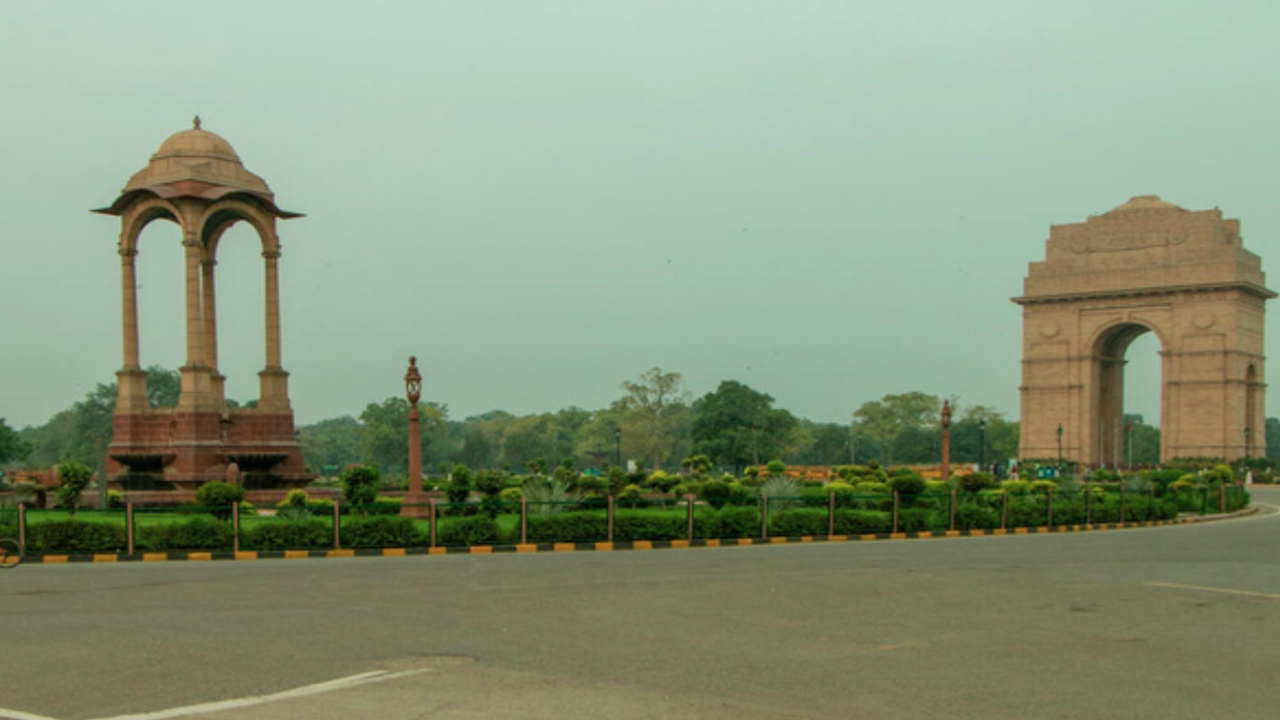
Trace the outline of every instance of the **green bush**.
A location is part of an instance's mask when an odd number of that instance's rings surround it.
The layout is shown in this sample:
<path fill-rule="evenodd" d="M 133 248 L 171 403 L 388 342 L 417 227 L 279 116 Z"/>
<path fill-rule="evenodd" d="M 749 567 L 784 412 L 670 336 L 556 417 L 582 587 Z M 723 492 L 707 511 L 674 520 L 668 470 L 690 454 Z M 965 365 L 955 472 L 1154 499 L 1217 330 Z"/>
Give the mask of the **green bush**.
<path fill-rule="evenodd" d="M 660 470 L 656 470 L 646 479 L 646 484 L 655 491 L 661 494 L 670 494 L 674 488 L 681 484 L 681 476 L 668 474 Z"/>
<path fill-rule="evenodd" d="M 93 478 L 93 470 L 84 464 L 76 461 L 61 463 L 57 466 L 57 474 L 61 484 L 56 493 L 58 505 L 69 509 L 70 513 L 74 515 L 80 503 L 81 498 L 85 489 Z"/>
<path fill-rule="evenodd" d="M 456 546 L 487 545 L 492 544 L 499 539 L 499 528 L 495 521 L 485 515 L 473 515 L 460 518 L 451 518 L 440 520 L 437 527 L 437 540 L 439 544 Z"/>
<path fill-rule="evenodd" d="M 1057 490 L 1057 483 L 1051 480 L 1036 480 L 1031 482 L 1029 488 L 1031 493 L 1046 495 Z"/>
<path fill-rule="evenodd" d="M 359 506 L 373 503 L 377 496 L 377 491 L 381 481 L 380 473 L 376 467 L 371 465 L 359 465 L 347 469 L 340 477 L 344 500 L 347 504 Z"/>
<path fill-rule="evenodd" d="M 956 509 L 956 528 L 961 529 L 984 529 L 1000 527 L 1001 517 L 999 510 L 975 504 L 959 504 Z"/>
<path fill-rule="evenodd" d="M 836 510 L 834 528 L 835 534 L 848 536 L 864 534 L 889 532 L 892 526 L 892 513 L 884 511 L 856 509 L 858 510 Z"/>
<path fill-rule="evenodd" d="M 686 513 L 677 511 L 664 512 L 626 511 L 615 512 L 614 535 L 615 540 L 668 540 L 685 538 L 688 533 L 688 523 Z M 695 533 L 698 532 L 698 516 L 706 517 L 705 513 L 695 513 Z"/>
<path fill-rule="evenodd" d="M 996 487 L 996 483 L 993 477 L 989 473 L 981 472 L 972 472 L 960 476 L 957 481 L 960 490 L 971 493 L 975 493 L 979 491 Z"/>
<path fill-rule="evenodd" d="M 853 485 L 839 481 L 834 481 L 827 484 L 825 488 L 826 494 L 835 496 L 835 508 L 845 508 L 852 507 L 854 502 L 854 497 L 857 493 L 856 489 Z"/>
<path fill-rule="evenodd" d="M 27 524 L 26 549 L 31 552 L 54 553 L 77 553 L 114 552 L 127 548 L 127 539 L 124 527 L 115 523 L 83 520 L 76 518 L 62 520 L 50 520 Z"/>
<path fill-rule="evenodd" d="M 726 506 L 718 511 L 705 529 L 703 537 L 728 538 L 735 538 L 756 537 L 760 535 L 761 523 L 760 511 L 756 507 L 746 506 Z M 695 533 L 699 529 L 695 524 Z"/>
<path fill-rule="evenodd" d="M 699 497 L 714 508 L 719 509 L 725 506 L 729 501 L 732 491 L 730 484 L 722 480 L 709 480 L 701 485 L 699 489 Z"/>
<path fill-rule="evenodd" d="M 1030 492 L 1031 482 L 1026 480 L 1006 480 L 999 485 L 1003 490 L 1011 494 L 1022 494 Z"/>
<path fill-rule="evenodd" d="M 500 502 L 508 504 L 520 504 L 524 497 L 523 490 L 518 487 L 509 487 L 502 490 L 499 494 L 499 498 Z"/>
<path fill-rule="evenodd" d="M 801 536 L 826 535 L 828 531 L 830 522 L 827 511 L 814 508 L 785 509 L 776 513 L 771 513 L 769 520 L 769 530 L 771 535 L 792 537 Z"/>
<path fill-rule="evenodd" d="M 260 550 L 307 549 L 331 546 L 333 541 L 332 526 L 321 519 L 304 519 L 306 520 L 263 522 L 243 529 L 241 533 L 241 547 L 245 549 Z"/>
<path fill-rule="evenodd" d="M 233 544 L 233 533 L 229 522 L 206 515 L 197 515 L 186 519 L 138 526 L 137 530 L 136 545 L 157 552 L 164 552 L 170 550 L 209 550 L 230 549 Z"/>
<path fill-rule="evenodd" d="M 632 508 L 638 507 L 642 503 L 643 497 L 643 490 L 637 485 L 627 485 L 619 495 L 618 502 L 620 506 Z"/>
<path fill-rule="evenodd" d="M 532 543 L 578 542 L 599 541 L 607 539 L 608 529 L 607 517 L 600 512 L 576 511 L 543 516 L 531 515 L 527 518 L 527 540 Z"/>
<path fill-rule="evenodd" d="M 306 507 L 309 503 L 309 498 L 305 490 L 298 488 L 290 490 L 282 500 L 277 505 L 278 508 L 291 507 Z"/>
<path fill-rule="evenodd" d="M 408 547 L 425 545 L 427 539 L 425 532 L 420 530 L 411 517 L 371 516 L 344 519 L 340 528 L 341 543 L 346 547 Z M 449 524 L 443 521 L 438 529 L 438 536 L 443 537 L 445 528 Z M 489 521 L 486 517 L 474 517 L 467 520 Z"/>
<path fill-rule="evenodd" d="M 908 471 L 909 472 L 897 473 L 889 480 L 888 486 L 890 490 L 899 493 L 900 497 L 913 497 L 922 493 L 925 489 L 925 483 L 922 477 L 915 473 Z"/>
<path fill-rule="evenodd" d="M 225 519 L 230 517 L 233 504 L 243 502 L 245 495 L 245 489 L 242 485 L 229 483 L 222 481 L 213 481 L 205 483 L 196 492 L 196 505 L 206 509 L 211 513 L 220 518 Z"/>

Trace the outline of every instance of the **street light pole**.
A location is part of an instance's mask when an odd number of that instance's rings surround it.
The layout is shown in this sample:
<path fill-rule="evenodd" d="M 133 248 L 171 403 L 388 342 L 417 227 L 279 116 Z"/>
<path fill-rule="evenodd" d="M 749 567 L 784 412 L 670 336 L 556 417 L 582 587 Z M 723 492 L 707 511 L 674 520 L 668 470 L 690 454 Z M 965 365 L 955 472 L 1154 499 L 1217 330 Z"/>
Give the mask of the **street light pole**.
<path fill-rule="evenodd" d="M 1058 455 L 1057 461 L 1058 473 L 1059 478 L 1062 474 L 1063 454 L 1062 448 L 1063 428 L 1060 422 L 1056 430 Z"/>

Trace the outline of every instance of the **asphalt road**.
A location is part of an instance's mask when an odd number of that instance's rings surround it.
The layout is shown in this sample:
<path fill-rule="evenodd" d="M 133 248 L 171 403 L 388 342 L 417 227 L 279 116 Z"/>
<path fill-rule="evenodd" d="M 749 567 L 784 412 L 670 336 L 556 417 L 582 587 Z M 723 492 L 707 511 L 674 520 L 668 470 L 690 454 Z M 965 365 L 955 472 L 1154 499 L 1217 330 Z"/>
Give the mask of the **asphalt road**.
<path fill-rule="evenodd" d="M 1176 527 L 1072 534 L 628 552 L 161 564 L 26 566 L 0 573 L 0 717 L 65 720 L 122 716 L 268 720 L 287 718 L 904 718 L 1280 718 L 1280 515 L 1268 512 L 1254 518 Z M 1260 490 L 1255 500 L 1280 506 L 1280 490 Z M 234 707 L 188 706 L 254 697 Z"/>

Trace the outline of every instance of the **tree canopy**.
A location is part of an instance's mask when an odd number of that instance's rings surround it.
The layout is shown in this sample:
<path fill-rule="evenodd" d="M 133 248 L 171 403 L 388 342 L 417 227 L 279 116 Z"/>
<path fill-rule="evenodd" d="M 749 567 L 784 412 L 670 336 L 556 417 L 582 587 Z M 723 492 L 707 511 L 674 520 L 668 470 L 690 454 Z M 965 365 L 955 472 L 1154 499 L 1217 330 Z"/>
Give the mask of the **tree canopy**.
<path fill-rule="evenodd" d="M 799 445 L 804 434 L 797 419 L 786 410 L 774 408 L 772 397 L 737 381 L 722 381 L 717 389 L 694 402 L 692 430 L 693 452 L 708 455 L 716 465 L 739 468 L 787 455 Z"/>

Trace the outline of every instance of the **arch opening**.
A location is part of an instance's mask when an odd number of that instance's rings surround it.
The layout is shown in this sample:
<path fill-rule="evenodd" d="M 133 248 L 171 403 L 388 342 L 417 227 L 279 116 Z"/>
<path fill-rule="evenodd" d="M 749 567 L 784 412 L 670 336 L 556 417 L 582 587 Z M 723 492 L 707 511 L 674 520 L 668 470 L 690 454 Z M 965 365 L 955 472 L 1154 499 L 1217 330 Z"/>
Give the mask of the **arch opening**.
<path fill-rule="evenodd" d="M 1090 426 L 1094 450 L 1092 464 L 1108 468 L 1127 468 L 1138 464 L 1158 462 L 1160 455 L 1159 428 L 1161 424 L 1163 375 L 1161 338 L 1149 326 L 1140 323 L 1126 322 L 1108 329 L 1099 336 L 1094 353 L 1096 388 Z"/>
<path fill-rule="evenodd" d="M 185 272 L 185 251 L 181 229 L 175 222 L 149 222 L 137 237 L 136 276 L 139 357 L 142 368 L 157 365 L 174 371 L 186 363 Z"/>
<path fill-rule="evenodd" d="M 259 397 L 259 376 L 266 355 L 265 342 L 265 285 L 263 272 L 262 241 L 256 228 L 247 222 L 233 222 L 217 239 L 217 261 L 214 285 L 216 289 L 218 370 L 225 378 L 225 397 L 242 407 L 256 404 Z"/>

